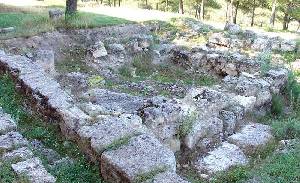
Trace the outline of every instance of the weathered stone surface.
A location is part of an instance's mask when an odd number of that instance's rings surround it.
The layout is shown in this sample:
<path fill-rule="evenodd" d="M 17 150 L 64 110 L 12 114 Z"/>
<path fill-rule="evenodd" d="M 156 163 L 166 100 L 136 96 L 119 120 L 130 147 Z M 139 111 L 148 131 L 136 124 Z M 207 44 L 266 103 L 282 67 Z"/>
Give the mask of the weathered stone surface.
<path fill-rule="evenodd" d="M 227 170 L 231 167 L 240 165 L 244 165 L 248 163 L 248 161 L 245 155 L 239 147 L 233 144 L 231 144 L 227 142 L 223 142 L 220 147 L 219 147 L 208 153 L 208 155 L 204 157 L 200 157 L 195 163 L 195 168 L 201 173 L 214 174 L 218 172 Z"/>
<path fill-rule="evenodd" d="M 38 49 L 34 54 L 34 59 L 33 59 L 35 63 L 41 66 L 45 71 L 46 72 L 50 74 L 55 74 L 55 70 L 54 55 L 54 51 L 52 50 L 46 50 Z"/>
<path fill-rule="evenodd" d="M 252 154 L 259 150 L 263 148 L 269 143 L 273 140 L 273 136 L 271 134 L 271 130 L 270 126 L 260 124 L 256 123 L 252 123 L 254 124 L 249 124 L 243 127 L 240 132 L 237 133 L 228 137 L 228 141 L 238 146 L 247 154 Z"/>
<path fill-rule="evenodd" d="M 0 108 L 0 135 L 4 134 L 8 132 L 16 130 L 16 126 L 17 127 L 15 122 L 11 119 L 11 116 L 3 112 L 2 108 Z"/>
<path fill-rule="evenodd" d="M 15 28 L 13 27 L 7 27 L 5 28 L 0 28 L 0 33 L 9 33 L 15 31 Z"/>
<path fill-rule="evenodd" d="M 101 157 L 101 172 L 103 177 L 107 180 L 111 182 L 133 182 L 141 175 L 153 172 L 159 170 L 169 170 L 173 172 L 176 170 L 176 162 L 175 157 L 171 150 L 166 148 L 156 139 L 152 136 L 146 135 L 142 135 L 131 138 L 127 144 L 115 150 L 107 151 L 104 152 Z"/>
<path fill-rule="evenodd" d="M 138 134 L 147 132 L 146 127 L 142 123 L 141 117 L 134 115 L 122 115 L 119 117 L 110 117 L 112 116 L 105 117 L 97 123 L 93 125 L 89 126 L 84 126 L 80 127 L 78 133 L 82 139 L 91 139 L 91 146 L 94 150 L 100 154 L 105 150 L 111 145 L 113 145 L 119 141 L 124 139 L 129 138 Z"/>
<path fill-rule="evenodd" d="M 131 113 L 136 113 L 138 109 L 140 109 L 143 105 L 143 98 L 141 97 L 129 95 L 130 94 L 112 92 L 108 90 L 104 89 L 100 89 L 96 88 L 89 91 L 84 95 L 87 99 L 93 103 L 98 105 L 103 108 L 103 110 L 102 114 L 110 114 Z"/>
<path fill-rule="evenodd" d="M 21 147 L 21 148 L 14 150 L 10 152 L 5 153 L 1 158 L 3 161 L 23 161 L 25 160 L 33 157 L 33 154 L 31 150 L 27 147 Z"/>
<path fill-rule="evenodd" d="M 162 141 L 164 141 L 168 139 L 173 138 L 177 133 L 178 128 L 183 117 L 187 111 L 184 108 L 183 104 L 176 100 L 171 100 L 164 97 L 155 97 L 148 99 L 144 105 L 146 106 L 142 108 L 141 113 L 144 120 L 144 124 L 153 131 L 156 136 Z"/>
<path fill-rule="evenodd" d="M 53 20 L 57 20 L 62 17 L 63 17 L 64 13 L 61 9 L 51 9 L 47 12 L 49 13 L 49 18 Z"/>
<path fill-rule="evenodd" d="M 235 130 L 238 118 L 237 120 L 237 118 L 236 114 L 234 112 L 225 110 L 221 110 L 220 112 L 220 116 L 223 121 L 224 131 L 226 134 L 227 135 L 233 134 Z"/>
<path fill-rule="evenodd" d="M 207 138 L 216 138 L 216 140 L 220 140 L 221 136 L 222 138 L 223 126 L 223 121 L 218 118 L 214 117 L 210 117 L 212 118 L 204 119 L 197 119 L 192 128 L 185 138 L 184 137 L 184 142 L 187 147 L 191 149 L 197 144 L 200 139 Z"/>
<path fill-rule="evenodd" d="M 23 137 L 20 133 L 16 132 L 10 132 L 4 135 L 0 136 L 0 151 L 11 150 L 24 146 L 28 144 L 28 141 L 25 139 Z"/>
<path fill-rule="evenodd" d="M 19 175 L 24 175 L 28 178 L 30 182 L 35 183 L 52 183 L 56 182 L 56 179 L 50 174 L 49 174 L 43 166 L 41 161 L 37 158 L 33 158 L 25 161 L 20 162 L 12 165 L 13 170 Z"/>
<path fill-rule="evenodd" d="M 174 172 L 167 172 L 169 171 L 158 174 L 153 178 L 144 182 L 145 183 L 189 183 L 189 182 L 183 179 L 178 175 Z"/>
<path fill-rule="evenodd" d="M 108 54 L 106 49 L 103 43 L 104 42 L 98 41 L 89 49 L 92 54 L 93 57 L 95 58 L 99 58 L 107 55 Z"/>
<path fill-rule="evenodd" d="M 282 41 L 281 44 L 281 51 L 287 52 L 290 51 L 288 52 L 292 51 L 295 51 L 297 43 L 296 45 L 296 41 L 292 40 L 285 40 L 287 41 Z"/>
<path fill-rule="evenodd" d="M 237 34 L 241 32 L 242 31 L 239 25 L 228 22 L 226 22 L 226 24 L 224 28 L 225 31 L 227 31 L 231 34 Z"/>
<path fill-rule="evenodd" d="M 109 44 L 108 47 L 109 47 L 109 51 L 113 53 L 117 53 L 124 52 L 125 51 L 125 47 L 121 44 L 115 43 L 111 44 Z"/>

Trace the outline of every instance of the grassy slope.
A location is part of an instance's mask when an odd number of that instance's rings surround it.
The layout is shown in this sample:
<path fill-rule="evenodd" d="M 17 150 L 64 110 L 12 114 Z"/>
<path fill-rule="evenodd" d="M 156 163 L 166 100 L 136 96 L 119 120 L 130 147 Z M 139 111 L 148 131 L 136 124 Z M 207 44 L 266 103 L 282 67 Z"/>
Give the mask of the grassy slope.
<path fill-rule="evenodd" d="M 37 10 L 33 8 L 32 9 L 26 8 L 18 8 L 4 5 L 0 3 L 0 28 L 11 27 L 15 27 L 15 31 L 10 33 L 4 34 L 0 34 L 0 39 L 5 39 L 15 37 L 28 36 L 32 36 L 43 32 L 52 31 L 58 28 L 76 29 L 79 28 L 90 28 L 122 24 L 131 22 L 124 19 L 112 17 L 104 15 L 92 13 L 84 12 L 78 12 L 76 16 L 65 21 L 63 17 L 60 20 L 54 21 L 49 20 L 48 16 L 48 12 L 49 8 L 41 8 Z"/>

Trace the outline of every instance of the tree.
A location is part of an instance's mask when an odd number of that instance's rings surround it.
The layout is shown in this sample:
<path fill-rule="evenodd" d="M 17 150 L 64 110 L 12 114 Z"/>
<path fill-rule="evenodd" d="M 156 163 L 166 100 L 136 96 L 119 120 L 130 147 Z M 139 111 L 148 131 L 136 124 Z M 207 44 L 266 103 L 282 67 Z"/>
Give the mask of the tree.
<path fill-rule="evenodd" d="M 300 20 L 300 10 L 299 12 L 300 6 L 300 1 L 298 0 L 278 0 L 278 9 L 284 14 L 282 23 L 283 25 L 283 30 L 287 30 L 289 26 L 290 21 L 293 20 Z"/>
<path fill-rule="evenodd" d="M 77 0 L 66 0 L 66 12 L 65 10 L 66 15 L 72 15 L 76 13 L 77 9 Z"/>
<path fill-rule="evenodd" d="M 272 0 L 272 8 L 271 13 L 270 22 L 269 22 L 271 27 L 274 27 L 275 22 L 276 8 L 277 1 L 276 0 Z"/>
<path fill-rule="evenodd" d="M 253 26 L 254 25 L 255 13 L 256 8 L 260 7 L 264 8 L 267 7 L 267 1 L 265 0 L 242 0 L 244 1 L 240 1 L 240 9 L 241 9 L 246 13 L 250 13 L 251 15 L 251 26 Z"/>
<path fill-rule="evenodd" d="M 183 4 L 183 0 L 179 0 L 179 12 L 180 14 L 184 14 Z"/>

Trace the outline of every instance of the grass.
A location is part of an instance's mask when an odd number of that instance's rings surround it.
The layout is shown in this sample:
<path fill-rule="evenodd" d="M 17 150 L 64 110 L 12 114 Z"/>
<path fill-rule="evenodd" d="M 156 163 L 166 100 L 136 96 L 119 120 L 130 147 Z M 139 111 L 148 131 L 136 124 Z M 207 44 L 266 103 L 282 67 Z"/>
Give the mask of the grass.
<path fill-rule="evenodd" d="M 175 84 L 176 83 L 180 83 L 186 85 L 205 86 L 209 86 L 215 84 L 216 82 L 215 78 L 207 75 L 203 75 L 195 73 L 189 73 L 182 68 L 173 65 L 169 65 L 165 64 L 156 65 L 152 63 L 152 57 L 150 53 L 142 53 L 141 55 L 137 55 L 134 57 L 131 65 L 125 65 L 119 69 L 119 73 L 123 78 L 124 80 L 135 81 L 139 81 L 147 79 L 156 81 L 160 83 L 164 83 L 167 84 L 171 83 Z M 133 77 L 132 73 L 133 67 L 135 70 L 136 77 Z"/>
<path fill-rule="evenodd" d="M 52 31 L 58 28 L 71 29 L 92 28 L 122 24 L 133 23 L 129 21 L 124 19 L 98 14 L 85 12 L 79 12 L 74 16 L 72 18 L 68 18 L 66 22 L 64 18 L 56 21 L 51 21 L 48 17 L 48 12 L 49 8 L 36 8 L 29 9 L 23 8 L 19 8 L 2 4 L 0 4 L 0 28 L 9 27 L 15 27 L 15 31 L 8 33 L 0 35 L 0 39 L 6 39 L 16 37 L 27 37 L 35 35 L 41 33 L 45 32 Z M 37 9 L 40 11 L 35 11 Z"/>
<path fill-rule="evenodd" d="M 0 105 L 3 109 L 7 113 L 11 114 L 18 124 L 18 130 L 23 136 L 29 140 L 37 139 L 41 141 L 46 147 L 54 150 L 64 157 L 69 157 L 75 160 L 73 164 L 62 165 L 51 169 L 47 164 L 44 157 L 39 157 L 42 159 L 43 163 L 50 173 L 56 177 L 58 183 L 73 182 L 79 183 L 88 182 L 93 183 L 102 182 L 97 165 L 93 165 L 88 162 L 80 151 L 76 144 L 68 141 L 63 137 L 59 135 L 60 131 L 58 127 L 55 123 L 45 123 L 42 119 L 42 117 L 31 113 L 24 108 L 24 96 L 18 94 L 14 87 L 14 84 L 11 78 L 7 75 L 2 75 L 4 76 L 0 76 Z M 3 177 L 0 182 L 10 177 L 9 171 L 8 174 Z M 40 154 L 35 154 L 38 156 Z"/>
<path fill-rule="evenodd" d="M 139 175 L 134 181 L 134 183 L 141 183 L 147 181 L 151 181 L 157 174 L 165 172 L 167 168 L 165 167 L 161 167 L 163 168 L 158 168 L 149 172 Z"/>
<path fill-rule="evenodd" d="M 260 182 L 265 183 L 280 183 L 295 182 L 299 182 L 300 180 L 299 172 L 300 168 L 300 142 L 298 138 L 298 142 L 294 146 L 294 148 L 289 149 L 287 153 L 283 153 L 275 152 L 270 154 L 263 159 L 260 158 L 252 159 L 249 165 L 241 167 L 235 167 L 227 172 L 223 172 L 217 175 L 211 182 L 216 183 L 227 183 L 246 182 L 247 180 L 256 179 Z"/>

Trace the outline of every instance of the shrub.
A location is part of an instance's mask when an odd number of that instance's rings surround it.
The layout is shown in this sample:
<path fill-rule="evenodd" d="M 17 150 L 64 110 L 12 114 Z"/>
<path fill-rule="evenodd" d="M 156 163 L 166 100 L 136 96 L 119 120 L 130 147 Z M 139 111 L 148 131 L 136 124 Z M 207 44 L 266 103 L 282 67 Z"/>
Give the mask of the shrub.
<path fill-rule="evenodd" d="M 120 70 L 118 70 L 120 75 L 126 78 L 131 78 L 132 76 L 132 74 L 130 66 L 126 65 L 123 65 L 123 66 L 118 69 Z"/>
<path fill-rule="evenodd" d="M 267 71 L 271 69 L 271 66 L 272 56 L 270 51 L 267 51 L 263 52 L 259 54 L 258 53 L 257 59 L 261 64 L 261 72 L 263 76 Z"/>
<path fill-rule="evenodd" d="M 300 94 L 300 85 L 296 80 L 295 76 L 291 71 L 288 76 L 288 80 L 285 90 L 286 95 L 287 95 L 292 107 L 298 107 L 299 100 Z"/>
<path fill-rule="evenodd" d="M 273 120 L 271 121 L 271 125 L 273 132 L 274 136 L 278 139 L 284 139 L 299 138 L 300 136 L 300 119 L 298 118 L 287 118 L 289 119 L 283 118 L 279 118 L 281 119 Z"/>
<path fill-rule="evenodd" d="M 283 97 L 279 95 L 273 95 L 272 98 L 271 113 L 277 115 L 281 115 L 283 111 L 284 104 Z"/>

